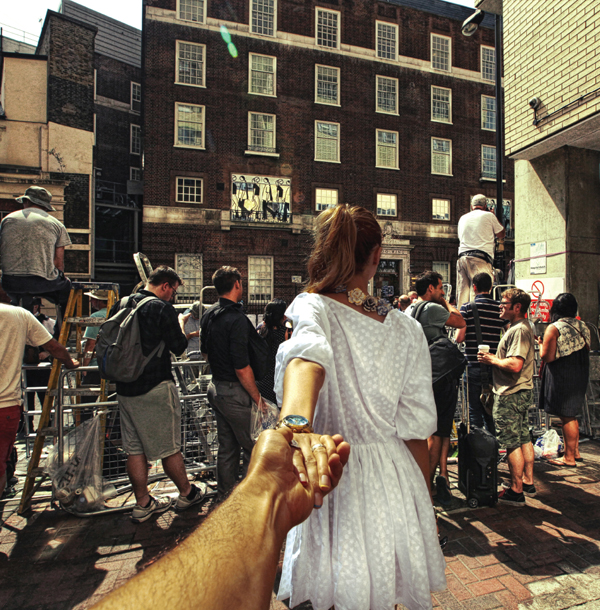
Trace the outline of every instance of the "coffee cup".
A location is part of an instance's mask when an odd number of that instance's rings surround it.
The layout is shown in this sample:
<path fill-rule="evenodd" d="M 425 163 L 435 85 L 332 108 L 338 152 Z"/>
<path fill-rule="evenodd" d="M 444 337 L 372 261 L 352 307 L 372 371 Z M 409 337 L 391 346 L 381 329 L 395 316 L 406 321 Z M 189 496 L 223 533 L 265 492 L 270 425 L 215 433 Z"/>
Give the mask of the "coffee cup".
<path fill-rule="evenodd" d="M 490 346 L 485 344 L 480 344 L 482 345 L 478 345 L 478 352 L 485 353 L 489 353 L 490 349 Z"/>

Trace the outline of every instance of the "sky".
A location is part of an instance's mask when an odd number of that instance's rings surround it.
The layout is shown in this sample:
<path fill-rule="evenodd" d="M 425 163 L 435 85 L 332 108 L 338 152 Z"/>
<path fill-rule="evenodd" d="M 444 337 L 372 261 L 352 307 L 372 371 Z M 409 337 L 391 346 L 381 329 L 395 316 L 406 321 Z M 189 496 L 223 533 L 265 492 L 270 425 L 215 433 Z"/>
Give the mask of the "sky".
<path fill-rule="evenodd" d="M 57 11 L 61 0 L 0 0 L 2 7 L 0 11 L 0 26 L 5 36 L 25 42 L 36 43 L 42 27 L 47 9 Z M 137 28 L 141 30 L 141 0 L 75 0 L 80 4 Z M 456 4 L 460 4 L 472 8 L 475 0 L 451 0 Z"/>

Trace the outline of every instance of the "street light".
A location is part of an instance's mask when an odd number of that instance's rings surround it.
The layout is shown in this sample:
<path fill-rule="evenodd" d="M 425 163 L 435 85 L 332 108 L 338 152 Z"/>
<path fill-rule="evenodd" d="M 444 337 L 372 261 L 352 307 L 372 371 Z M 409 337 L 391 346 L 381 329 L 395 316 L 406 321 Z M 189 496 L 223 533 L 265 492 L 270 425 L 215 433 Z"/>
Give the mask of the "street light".
<path fill-rule="evenodd" d="M 476 12 L 464 21 L 461 30 L 464 36 L 471 36 L 475 33 L 485 17 L 485 13 L 481 10 L 477 10 Z"/>

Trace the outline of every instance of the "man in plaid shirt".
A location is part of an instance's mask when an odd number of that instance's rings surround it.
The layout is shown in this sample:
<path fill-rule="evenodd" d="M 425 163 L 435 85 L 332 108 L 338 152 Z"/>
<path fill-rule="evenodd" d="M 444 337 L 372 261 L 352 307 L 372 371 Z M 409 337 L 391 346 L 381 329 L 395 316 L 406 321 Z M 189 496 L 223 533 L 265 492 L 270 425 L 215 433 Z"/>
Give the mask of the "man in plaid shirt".
<path fill-rule="evenodd" d="M 123 446 L 128 455 L 127 470 L 137 502 L 132 515 L 132 520 L 137 523 L 145 521 L 154 514 L 164 512 L 170 508 L 172 501 L 169 497 L 154 498 L 148 494 L 148 461 L 162 460 L 164 471 L 175 484 L 180 493 L 176 503 L 176 510 L 183 510 L 204 500 L 206 489 L 204 483 L 199 487 L 189 484 L 181 451 L 181 406 L 171 370 L 171 352 L 181 355 L 187 347 L 187 340 L 180 325 L 176 311 L 170 303 L 174 298 L 182 280 L 172 268 L 161 265 L 152 272 L 144 288 L 129 298 L 128 304 L 137 303 L 148 297 L 157 297 L 142 306 L 138 314 L 143 355 L 148 355 L 163 341 L 164 345 L 150 361 L 139 378 L 131 382 L 117 382 L 116 387 L 121 419 Z M 110 311 L 109 318 L 119 310 L 119 302 Z"/>

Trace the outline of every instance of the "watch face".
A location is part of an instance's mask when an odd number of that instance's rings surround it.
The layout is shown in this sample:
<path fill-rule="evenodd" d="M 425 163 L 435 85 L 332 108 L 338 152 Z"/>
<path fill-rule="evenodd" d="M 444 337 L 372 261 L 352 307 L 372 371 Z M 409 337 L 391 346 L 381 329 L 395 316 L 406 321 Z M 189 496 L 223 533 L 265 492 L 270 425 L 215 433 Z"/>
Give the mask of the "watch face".
<path fill-rule="evenodd" d="M 294 426 L 305 426 L 309 425 L 308 419 L 302 416 L 296 415 L 289 415 L 284 418 L 284 423 Z"/>

